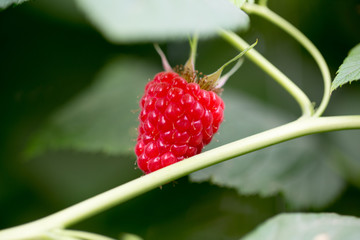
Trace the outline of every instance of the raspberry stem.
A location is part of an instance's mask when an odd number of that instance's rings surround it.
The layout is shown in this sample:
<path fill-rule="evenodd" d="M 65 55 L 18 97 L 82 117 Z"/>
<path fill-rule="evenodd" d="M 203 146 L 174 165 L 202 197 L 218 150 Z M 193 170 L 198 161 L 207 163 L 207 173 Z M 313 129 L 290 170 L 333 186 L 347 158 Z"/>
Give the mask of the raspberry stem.
<path fill-rule="evenodd" d="M 292 95 L 299 105 L 302 111 L 303 116 L 313 116 L 313 106 L 309 99 L 301 89 L 288 78 L 288 77 L 272 64 L 258 52 L 254 49 L 252 49 L 247 52 L 245 56 L 246 56 L 260 67 L 264 71 L 274 79 L 286 90 Z M 234 33 L 229 31 L 224 30 L 220 30 L 219 34 L 240 50 L 247 49 L 249 46 L 244 40 Z"/>
<path fill-rule="evenodd" d="M 189 174 L 190 173 L 235 157 L 249 153 L 272 145 L 296 138 L 307 135 L 323 132 L 360 128 L 360 115 L 358 116 L 313 117 L 311 118 L 302 118 L 284 125 L 251 136 L 219 147 L 168 166 L 157 171 L 131 181 L 113 189 L 93 197 L 49 216 L 33 222 L 16 227 L 0 231 L 0 239 L 5 240 L 30 239 L 35 239 L 46 236 L 53 231 L 57 229 L 61 229 L 86 219 L 108 209 L 167 183 Z"/>
<path fill-rule="evenodd" d="M 322 75 L 324 84 L 324 91 L 322 100 L 319 106 L 315 111 L 314 116 L 321 116 L 325 110 L 329 102 L 331 94 L 331 77 L 329 69 L 323 57 L 320 52 L 312 42 L 301 32 L 295 27 L 286 20 L 281 17 L 267 7 L 266 6 L 266 1 L 259 1 L 260 5 L 244 3 L 242 7 L 243 10 L 250 14 L 255 14 L 262 17 L 276 25 L 282 29 L 290 35 L 300 43 L 312 56 L 318 65 Z M 260 2 L 265 2 L 265 4 L 260 4 Z"/>

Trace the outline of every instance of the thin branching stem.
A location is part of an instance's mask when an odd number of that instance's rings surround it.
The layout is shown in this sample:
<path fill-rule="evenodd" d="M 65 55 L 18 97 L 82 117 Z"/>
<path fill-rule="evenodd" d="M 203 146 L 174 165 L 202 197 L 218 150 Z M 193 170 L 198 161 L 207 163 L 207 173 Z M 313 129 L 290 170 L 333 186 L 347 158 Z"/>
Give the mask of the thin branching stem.
<path fill-rule="evenodd" d="M 184 160 L 124 184 L 120 186 L 91 198 L 58 212 L 39 220 L 12 228 L 0 231 L 0 240 L 14 240 L 34 238 L 38 236 L 42 236 L 56 229 L 61 229 L 72 225 L 106 210 L 112 207 L 179 178 L 187 175 L 190 173 L 235 157 L 282 142 L 295 138 L 315 133 L 347 129 L 353 129 L 360 128 L 360 116 L 339 116 L 337 117 L 301 118 L 293 122 L 281 126 L 222 146 Z"/>
<path fill-rule="evenodd" d="M 250 14 L 255 14 L 262 17 L 271 22 L 282 29 L 290 35 L 295 39 L 311 54 L 318 65 L 322 75 L 323 79 L 324 87 L 324 91 L 322 100 L 319 106 L 315 111 L 314 116 L 321 116 L 324 112 L 329 102 L 331 94 L 331 77 L 329 69 L 326 62 L 320 52 L 312 42 L 301 32 L 295 27 L 286 20 L 281 17 L 272 11 L 267 7 L 254 4 L 245 3 L 242 7 L 244 11 Z"/>
<path fill-rule="evenodd" d="M 247 52 L 245 56 L 247 57 L 256 64 L 264 71 L 282 86 L 296 101 L 299 105 L 302 111 L 302 116 L 311 116 L 313 113 L 313 105 L 309 99 L 302 90 L 283 73 L 277 68 L 258 52 L 254 49 L 252 49 Z M 228 41 L 237 48 L 242 51 L 250 46 L 247 42 L 246 42 L 239 36 L 233 32 L 225 30 L 220 30 L 219 33 L 222 37 Z"/>

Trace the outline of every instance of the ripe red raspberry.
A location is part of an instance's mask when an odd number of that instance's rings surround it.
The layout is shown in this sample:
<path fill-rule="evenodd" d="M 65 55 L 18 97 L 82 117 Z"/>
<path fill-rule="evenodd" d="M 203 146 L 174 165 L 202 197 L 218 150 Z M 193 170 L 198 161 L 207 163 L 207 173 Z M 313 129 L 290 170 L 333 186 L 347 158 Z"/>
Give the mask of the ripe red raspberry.
<path fill-rule="evenodd" d="M 215 93 L 219 91 L 226 81 L 241 65 L 242 61 L 240 59 L 237 63 L 225 76 L 221 77 L 221 73 L 226 66 L 232 62 L 236 61 L 248 51 L 256 45 L 256 43 L 250 46 L 235 57 L 226 63 L 215 72 L 205 77 L 200 77 L 195 70 L 195 59 L 197 43 L 197 37 L 190 41 L 190 57 L 183 68 L 176 69 L 179 74 L 174 72 L 160 48 L 155 44 L 155 48 L 158 52 L 163 62 L 163 66 L 166 71 L 158 74 L 146 85 L 144 94 L 140 101 L 141 112 L 139 118 L 140 123 L 138 129 L 139 134 L 135 149 L 138 167 L 146 173 L 150 173 L 194 155 L 200 153 L 205 145 L 209 144 L 213 136 L 218 130 L 223 118 L 224 104 L 221 98 Z"/>
<path fill-rule="evenodd" d="M 223 118 L 224 104 L 221 98 L 213 91 L 209 90 L 209 85 L 200 81 L 200 85 L 194 82 L 194 78 L 186 77 L 186 80 L 178 74 L 174 72 L 161 72 L 155 76 L 153 80 L 146 85 L 144 94 L 140 101 L 141 112 L 139 118 L 140 123 L 138 129 L 139 134 L 135 150 L 137 157 L 137 163 L 139 168 L 146 173 L 152 172 L 184 159 L 192 156 L 201 152 L 204 146 L 210 143 L 213 136 L 218 130 Z"/>

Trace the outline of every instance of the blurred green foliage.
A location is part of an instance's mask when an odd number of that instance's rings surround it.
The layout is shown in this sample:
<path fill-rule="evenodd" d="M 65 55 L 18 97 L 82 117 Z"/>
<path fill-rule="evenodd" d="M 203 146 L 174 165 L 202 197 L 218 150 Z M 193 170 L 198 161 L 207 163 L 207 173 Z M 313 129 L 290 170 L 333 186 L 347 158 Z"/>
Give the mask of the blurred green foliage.
<path fill-rule="evenodd" d="M 20 4 L 25 1 L 27 0 L 3 0 L 1 1 L 0 2 L 0 9 L 4 9 L 12 5 L 19 4 Z"/>
<path fill-rule="evenodd" d="M 79 8 L 101 33 L 110 41 L 116 43 L 160 41 L 179 39 L 186 39 L 195 32 L 203 36 L 214 36 L 218 27 L 229 29 L 246 29 L 249 24 L 249 18 L 243 11 L 236 7 L 228 1 L 218 0 L 199 0 L 195 1 L 189 0 L 173 0 L 170 2 L 166 0 L 151 0 L 153 1 L 141 0 L 128 1 L 126 0 L 102 0 L 101 2 L 94 0 L 75 0 Z"/>
<path fill-rule="evenodd" d="M 141 60 L 140 58 L 132 58 L 129 56 L 123 56 L 116 59 L 110 60 L 100 72 L 95 77 L 95 81 L 89 87 L 54 114 L 51 117 L 45 125 L 41 127 L 41 131 L 32 138 L 27 148 L 26 154 L 29 158 L 40 154 L 49 149 L 53 150 L 62 149 L 62 150 L 71 149 L 78 151 L 93 152 L 101 152 L 105 154 L 116 155 L 129 154 L 133 152 L 133 147 L 137 134 L 136 128 L 138 124 L 137 120 L 137 116 L 139 112 L 138 100 L 143 91 L 144 82 L 161 69 Z"/>
<path fill-rule="evenodd" d="M 58 148 L 29 160 L 25 158 L 25 152 L 40 129 L 44 129 L 61 110 L 66 111 L 84 96 L 83 104 L 87 103 L 86 92 L 97 86 L 99 77 L 114 59 L 130 59 L 133 65 L 127 68 L 138 78 L 125 80 L 124 87 L 135 84 L 141 86 L 161 68 L 160 60 L 151 43 L 116 45 L 107 42 L 86 20 L 72 1 L 51 1 L 40 0 L 27 2 L 17 7 L 11 7 L 0 12 L 1 57 L 0 61 L 0 105 L 1 109 L 0 140 L 0 229 L 37 219 L 123 183 L 140 176 L 140 171 L 135 169 L 135 157 L 131 152 L 131 141 L 124 145 L 119 139 L 119 146 L 130 150 L 110 155 L 96 147 L 94 152 L 79 151 L 78 147 L 70 149 Z M 116 237 L 122 232 L 134 233 L 148 239 L 237 239 L 270 217 L 282 212 L 292 211 L 294 206 L 286 202 L 282 194 L 273 192 L 264 198 L 258 195 L 239 196 L 235 190 L 215 186 L 208 183 L 192 183 L 187 178 L 183 178 L 150 192 L 79 224 L 75 228 Z M 269 7 L 291 22 L 306 34 L 322 52 L 330 67 L 333 76 L 350 49 L 359 42 L 360 5 L 357 0 L 342 1 L 338 0 L 296 1 L 273 0 L 269 2 Z M 322 211 L 332 211 L 342 214 L 360 216 L 358 205 L 360 200 L 358 131 L 317 135 L 315 141 L 303 138 L 305 149 L 319 149 L 316 153 L 332 174 L 337 174 L 342 184 L 326 202 L 318 205 L 308 204 L 301 211 L 319 211 L 312 208 L 322 206 Z M 293 40 L 279 29 L 257 17 L 251 17 L 250 29 L 242 34 L 250 43 L 259 38 L 258 49 L 309 94 L 310 98 L 318 103 L 322 96 L 322 82 L 317 68 L 310 56 Z M 245 61 L 244 65 L 227 83 L 223 96 L 231 101 L 247 96 L 277 116 L 269 116 L 268 112 L 240 109 L 236 112 L 240 124 L 242 119 L 262 118 L 265 127 L 283 123 L 287 119 L 295 119 L 300 113 L 298 107 L 288 94 L 250 62 Z M 237 52 L 222 39 L 214 38 L 200 41 L 196 68 L 205 73 L 211 73 Z M 334 92 L 327 114 L 359 114 L 360 84 L 355 82 Z M 163 46 L 172 65 L 184 63 L 188 56 L 188 43 L 184 41 L 172 41 Z M 110 103 L 132 118 L 138 99 L 121 100 L 122 95 L 113 95 L 120 98 L 118 103 Z M 90 131 L 103 133 L 102 137 L 89 136 L 96 144 L 107 136 L 111 122 Z M 89 116 L 81 114 L 83 121 L 78 127 L 91 126 L 102 115 Z M 280 155 L 289 155 L 298 150 L 295 142 L 289 142 L 289 150 Z M 239 138 L 247 135 L 249 130 L 239 127 Z M 232 139 L 222 139 L 220 133 L 218 145 Z M 138 124 L 134 122 L 124 128 L 129 129 Z M 304 200 L 313 197 L 299 194 Z M 314 182 L 303 184 L 305 189 Z M 251 131 L 261 131 L 260 127 Z M 330 183 L 324 180 L 324 186 Z M 141 59 L 140 63 L 133 59 Z"/>
<path fill-rule="evenodd" d="M 323 239 L 344 240 L 342 239 L 354 240 L 360 238 L 360 219 L 348 216 L 340 216 L 336 214 L 329 213 L 315 214 L 310 214 L 294 213 L 292 214 L 281 214 L 269 220 L 255 231 L 244 238 L 244 240 L 256 240 L 260 239 L 277 240 L 289 239 L 289 235 L 293 240 L 316 239 Z"/>

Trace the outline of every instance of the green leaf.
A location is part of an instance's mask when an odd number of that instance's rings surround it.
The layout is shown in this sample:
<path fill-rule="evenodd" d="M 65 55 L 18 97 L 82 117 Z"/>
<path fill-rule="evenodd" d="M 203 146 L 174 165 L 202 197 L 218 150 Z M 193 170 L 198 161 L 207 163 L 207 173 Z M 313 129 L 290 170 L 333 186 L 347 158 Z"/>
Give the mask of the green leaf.
<path fill-rule="evenodd" d="M 343 131 L 339 131 L 328 134 L 331 146 L 328 150 L 333 157 L 332 159 L 334 166 L 344 178 L 352 184 L 360 188 L 360 150 L 359 146 L 360 138 L 360 130 Z M 348 91 L 330 105 L 327 111 L 327 115 L 360 115 L 360 108 L 354 106 L 360 101 L 360 96 L 358 91 Z"/>
<path fill-rule="evenodd" d="M 140 209 L 150 214 L 145 220 L 146 232 L 144 239 L 157 240 L 210 240 L 214 239 L 219 240 L 232 240 L 237 239 L 252 230 L 259 224 L 275 214 L 276 214 L 276 198 L 265 199 L 254 196 L 239 196 L 233 191 L 203 184 L 184 183 L 183 181 L 175 187 L 171 186 L 164 186 L 165 189 L 159 194 L 157 198 L 153 197 L 150 199 L 155 203 L 161 202 L 162 213 L 159 213 L 158 208 L 150 209 L 144 207 Z M 149 200 L 143 203 L 148 206 Z M 136 222 L 145 221 L 143 219 Z M 145 216 L 140 218 L 146 218 Z"/>
<path fill-rule="evenodd" d="M 249 19 L 247 15 L 233 4 L 226 0 L 156 0 L 149 1 L 147 0 L 105 0 L 101 1 L 93 0 L 77 0 L 78 6 L 105 37 L 109 40 L 116 43 L 131 42 L 162 41 L 181 38 L 185 39 L 190 35 L 196 33 L 208 36 L 216 34 L 219 28 L 234 29 L 244 29 L 248 27 L 249 23 Z"/>
<path fill-rule="evenodd" d="M 137 118 L 138 113 L 134 113 L 139 109 L 138 102 L 138 98 L 142 95 L 144 86 L 149 78 L 153 77 L 157 69 L 140 60 L 128 58 L 126 59 L 118 58 L 109 63 L 98 75 L 94 83 L 85 91 L 54 114 L 39 132 L 31 140 L 27 152 L 28 156 L 32 156 L 40 154 L 47 150 L 70 149 L 89 152 L 102 152 L 110 154 L 127 154 L 131 152 L 135 144 L 135 140 L 137 136 L 136 128 L 138 123 Z"/>
<path fill-rule="evenodd" d="M 351 83 L 353 81 L 359 80 L 360 78 L 360 44 L 359 44 L 354 47 L 354 48 L 350 50 L 349 54 L 345 59 L 342 65 L 340 66 L 336 76 L 332 84 L 331 89 L 333 91 L 340 86 L 341 86 L 347 83 Z"/>
<path fill-rule="evenodd" d="M 358 218 L 328 213 L 324 213 L 320 214 L 281 214 L 269 220 L 263 224 L 254 231 L 241 240 L 289 240 L 287 239 L 296 240 L 355 240 L 360 239 L 360 219 Z"/>
<path fill-rule="evenodd" d="M 4 9 L 8 7 L 13 4 L 16 4 L 17 5 L 22 3 L 28 0 L 0 0 L 0 9 Z"/>
<path fill-rule="evenodd" d="M 241 194 L 258 194 L 265 197 L 282 193 L 291 207 L 298 208 L 310 207 L 319 208 L 330 203 L 341 192 L 344 183 L 342 179 L 328 164 L 331 157 L 327 151 L 322 151 L 322 141 L 316 136 L 308 136 L 302 138 L 283 143 L 215 165 L 211 167 L 201 170 L 190 175 L 191 180 L 198 182 L 209 181 L 214 184 L 235 189 Z M 263 131 L 290 121 L 291 117 L 276 109 L 254 100 L 244 95 L 235 94 L 226 89 L 223 94 L 225 105 L 225 121 L 219 130 L 220 134 L 215 136 L 215 141 L 208 147 L 211 148 Z"/>

